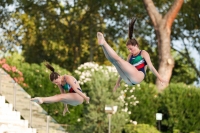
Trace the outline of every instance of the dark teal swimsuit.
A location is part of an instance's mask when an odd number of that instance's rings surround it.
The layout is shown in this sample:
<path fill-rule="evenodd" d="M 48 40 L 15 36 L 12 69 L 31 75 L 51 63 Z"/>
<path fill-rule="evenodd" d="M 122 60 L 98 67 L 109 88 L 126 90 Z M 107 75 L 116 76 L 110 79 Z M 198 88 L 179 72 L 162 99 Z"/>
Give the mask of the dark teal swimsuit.
<path fill-rule="evenodd" d="M 61 85 L 61 86 L 64 90 L 69 92 L 70 93 L 76 93 L 70 85 L 66 83 L 65 85 Z M 76 89 L 80 90 L 81 92 L 83 91 L 79 88 Z M 76 80 L 75 83 L 76 85 Z"/>

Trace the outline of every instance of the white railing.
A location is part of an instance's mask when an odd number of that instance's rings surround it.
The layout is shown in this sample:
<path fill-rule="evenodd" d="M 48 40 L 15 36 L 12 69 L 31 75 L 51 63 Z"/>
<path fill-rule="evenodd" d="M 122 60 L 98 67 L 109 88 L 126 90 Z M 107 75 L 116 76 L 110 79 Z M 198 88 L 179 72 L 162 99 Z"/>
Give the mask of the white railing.
<path fill-rule="evenodd" d="M 15 133 L 36 133 L 36 129 L 32 128 L 29 128 L 28 125 L 28 120 L 22 120 L 20 117 L 20 112 L 16 111 L 13 111 L 13 105 L 5 102 L 5 98 L 4 96 L 0 96 L 0 133 L 6 132 Z"/>

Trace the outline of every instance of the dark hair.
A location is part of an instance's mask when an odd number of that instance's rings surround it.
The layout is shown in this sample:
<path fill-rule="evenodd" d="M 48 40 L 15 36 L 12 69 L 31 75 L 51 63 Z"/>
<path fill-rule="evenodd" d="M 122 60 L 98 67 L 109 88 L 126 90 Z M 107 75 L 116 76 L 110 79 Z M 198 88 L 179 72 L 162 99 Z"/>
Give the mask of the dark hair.
<path fill-rule="evenodd" d="M 136 18 L 132 18 L 131 22 L 129 24 L 129 29 L 128 36 L 129 38 L 126 44 L 127 45 L 131 45 L 135 46 L 139 44 L 138 43 L 136 39 L 134 38 L 133 37 L 133 33 L 134 25 L 136 21 Z"/>
<path fill-rule="evenodd" d="M 49 77 L 51 81 L 55 80 L 60 76 L 56 71 L 55 73 L 54 69 L 49 63 L 45 62 L 45 66 L 50 70 L 52 71 Z"/>

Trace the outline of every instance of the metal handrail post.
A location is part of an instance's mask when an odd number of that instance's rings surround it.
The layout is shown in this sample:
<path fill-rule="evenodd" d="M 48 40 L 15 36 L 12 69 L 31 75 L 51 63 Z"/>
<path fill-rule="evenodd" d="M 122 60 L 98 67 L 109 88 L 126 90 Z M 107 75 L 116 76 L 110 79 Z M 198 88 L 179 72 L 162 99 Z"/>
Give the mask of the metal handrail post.
<path fill-rule="evenodd" d="M 49 133 L 49 121 L 50 117 L 51 116 L 47 115 L 47 124 L 46 129 L 47 127 L 46 131 L 48 132 L 45 133 Z"/>
<path fill-rule="evenodd" d="M 32 101 L 30 99 L 29 104 L 29 125 L 31 129 L 32 126 Z M 28 96 L 29 99 L 32 97 Z"/>
<path fill-rule="evenodd" d="M 14 92 L 13 99 L 13 108 L 15 112 L 16 108 L 16 82 L 12 83 L 14 84 L 13 87 L 13 94 Z"/>
<path fill-rule="evenodd" d="M 112 114 L 108 114 L 109 120 L 109 130 L 108 128 L 109 132 L 110 133 L 111 133 L 111 118 Z"/>

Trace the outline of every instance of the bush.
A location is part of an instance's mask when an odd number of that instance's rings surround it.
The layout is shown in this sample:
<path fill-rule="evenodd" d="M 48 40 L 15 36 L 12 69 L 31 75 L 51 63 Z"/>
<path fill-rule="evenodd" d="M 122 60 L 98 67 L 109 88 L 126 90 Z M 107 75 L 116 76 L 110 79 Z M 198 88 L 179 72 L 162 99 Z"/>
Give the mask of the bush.
<path fill-rule="evenodd" d="M 162 131 L 169 132 L 173 132 L 173 130 L 178 129 L 182 133 L 188 133 L 190 132 L 199 130 L 200 120 L 199 122 L 200 117 L 200 113 L 198 109 L 200 108 L 200 102 L 199 104 L 200 94 L 200 90 L 193 86 L 189 86 L 184 84 L 170 84 L 164 91 L 164 92 L 159 95 L 160 105 L 158 109 L 159 111 L 163 113 L 162 128 L 160 129 L 165 129 Z"/>
<path fill-rule="evenodd" d="M 108 132 L 108 117 L 106 113 L 105 112 L 105 105 L 113 105 L 111 106 L 117 105 L 118 107 L 116 114 L 112 115 L 111 122 L 112 120 L 111 129 L 112 133 L 120 133 L 129 118 L 128 117 L 128 113 L 123 110 L 124 106 L 124 104 L 119 97 L 120 97 L 120 93 L 113 93 L 113 88 L 115 84 L 117 78 L 117 74 L 115 69 L 112 68 L 114 67 L 99 66 L 99 65 L 95 63 L 90 62 L 82 65 L 78 67 L 79 68 L 75 71 L 78 77 L 80 77 L 79 80 L 80 84 L 84 84 L 84 88 L 83 89 L 87 91 L 89 98 L 90 96 L 90 104 L 85 106 L 84 107 L 84 114 L 82 118 L 83 124 L 81 128 L 77 130 L 73 129 L 73 132 L 80 133 L 104 133 Z M 76 124 L 75 127 L 77 127 Z"/>
<path fill-rule="evenodd" d="M 140 83 L 142 84 L 138 84 L 134 86 L 129 86 L 125 85 L 121 86 L 121 93 L 124 93 L 125 95 L 125 100 L 128 111 L 129 112 L 131 121 L 129 122 L 136 121 L 141 124 L 144 123 L 151 125 L 155 125 L 156 123 L 155 115 L 157 112 L 158 105 L 157 100 L 157 91 L 155 85 L 151 84 L 148 84 L 144 82 Z"/>
<path fill-rule="evenodd" d="M 125 133 L 160 133 L 155 127 L 145 124 L 140 124 L 136 125 L 130 124 L 128 125 L 126 125 L 125 129 Z"/>
<path fill-rule="evenodd" d="M 18 69 L 17 68 L 16 66 L 12 66 L 8 64 L 7 65 L 6 59 L 0 59 L 0 68 L 1 68 L 5 71 L 7 71 L 5 72 L 9 74 L 9 76 L 11 76 L 13 78 L 14 82 L 15 82 L 21 85 L 22 87 L 27 88 L 28 88 L 28 86 L 24 81 L 23 73 Z"/>

